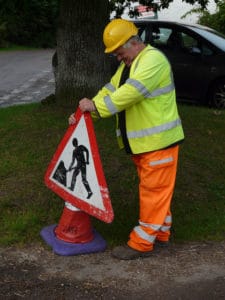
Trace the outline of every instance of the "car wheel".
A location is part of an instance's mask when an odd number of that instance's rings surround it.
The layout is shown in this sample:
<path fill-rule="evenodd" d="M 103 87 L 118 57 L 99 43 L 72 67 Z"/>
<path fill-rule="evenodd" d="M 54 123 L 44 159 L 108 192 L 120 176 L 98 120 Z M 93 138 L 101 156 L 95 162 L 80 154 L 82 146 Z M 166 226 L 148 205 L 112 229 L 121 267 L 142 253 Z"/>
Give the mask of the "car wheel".
<path fill-rule="evenodd" d="M 217 108 L 220 109 L 225 109 L 225 78 L 220 80 L 219 80 L 214 84 L 210 94 L 210 102 L 212 106 Z"/>

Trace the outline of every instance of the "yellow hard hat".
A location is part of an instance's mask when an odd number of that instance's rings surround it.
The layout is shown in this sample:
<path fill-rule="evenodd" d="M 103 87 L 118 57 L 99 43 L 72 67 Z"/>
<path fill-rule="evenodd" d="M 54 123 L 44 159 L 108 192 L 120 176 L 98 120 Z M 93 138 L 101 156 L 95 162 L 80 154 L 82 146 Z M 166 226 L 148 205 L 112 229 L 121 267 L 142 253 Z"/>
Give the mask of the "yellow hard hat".
<path fill-rule="evenodd" d="M 117 48 L 121 46 L 133 36 L 137 35 L 138 31 L 138 30 L 134 23 L 126 20 L 120 19 L 114 19 L 106 26 L 103 35 L 103 41 L 105 45 L 106 49 L 105 48 L 105 53 L 110 53 L 117 49 Z"/>

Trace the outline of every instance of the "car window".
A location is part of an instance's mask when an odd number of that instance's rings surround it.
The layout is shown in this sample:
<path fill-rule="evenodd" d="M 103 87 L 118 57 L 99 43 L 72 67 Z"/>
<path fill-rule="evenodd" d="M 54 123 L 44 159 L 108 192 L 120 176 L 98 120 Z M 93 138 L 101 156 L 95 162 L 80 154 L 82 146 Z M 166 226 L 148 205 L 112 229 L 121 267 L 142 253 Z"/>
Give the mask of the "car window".
<path fill-rule="evenodd" d="M 225 35 L 223 35 L 223 34 L 211 29 L 197 28 L 193 26 L 190 26 L 191 29 L 199 34 L 203 37 L 211 42 L 224 51 L 225 51 Z"/>
<path fill-rule="evenodd" d="M 155 26 L 151 28 L 141 26 L 137 29 L 139 30 L 139 34 L 142 39 L 145 43 L 149 43 L 153 46 L 159 48 L 157 47 L 161 47 L 167 44 L 167 41 L 172 32 L 172 29 L 168 28 L 161 27 Z"/>
<path fill-rule="evenodd" d="M 197 39 L 196 39 L 191 36 L 187 34 L 182 32 L 181 35 L 182 35 L 182 39 L 183 47 L 188 50 L 189 49 L 193 47 L 198 47 L 198 43 Z"/>
<path fill-rule="evenodd" d="M 169 28 L 160 26 L 156 27 L 156 25 L 152 30 L 152 37 L 151 42 L 153 46 L 162 50 L 162 51 L 177 52 L 193 55 L 198 55 L 202 54 L 206 56 L 212 55 L 214 52 L 206 44 L 202 42 L 202 40 L 195 37 L 195 36 L 183 31 L 175 29 L 176 28 Z"/>
<path fill-rule="evenodd" d="M 213 52 L 207 45 L 203 44 L 202 47 L 202 51 L 203 55 L 208 56 L 213 54 Z"/>
<path fill-rule="evenodd" d="M 181 33 L 180 33 L 175 30 L 171 28 L 163 27 L 154 27 L 152 31 L 152 44 L 153 46 L 162 50 L 177 50 L 181 48 L 182 46 L 182 37 Z"/>
<path fill-rule="evenodd" d="M 202 54 L 206 56 L 213 55 L 213 50 L 209 46 L 202 42 L 202 40 L 187 32 L 179 29 L 162 26 L 154 24 L 153 26 L 149 27 L 141 25 L 139 28 L 139 34 L 142 39 L 145 43 L 149 43 L 153 46 L 167 53 L 172 53 L 178 52 L 193 55 L 198 55 Z"/>
<path fill-rule="evenodd" d="M 182 32 L 182 36 L 183 50 L 188 53 L 193 54 L 202 54 L 206 56 L 212 55 L 213 53 L 212 49 L 211 49 L 204 43 L 201 40 L 194 37 L 189 34 Z"/>
<path fill-rule="evenodd" d="M 152 41 L 154 46 L 156 47 L 165 46 L 167 43 L 168 39 L 172 32 L 172 29 L 166 28 L 154 28 L 152 34 Z"/>

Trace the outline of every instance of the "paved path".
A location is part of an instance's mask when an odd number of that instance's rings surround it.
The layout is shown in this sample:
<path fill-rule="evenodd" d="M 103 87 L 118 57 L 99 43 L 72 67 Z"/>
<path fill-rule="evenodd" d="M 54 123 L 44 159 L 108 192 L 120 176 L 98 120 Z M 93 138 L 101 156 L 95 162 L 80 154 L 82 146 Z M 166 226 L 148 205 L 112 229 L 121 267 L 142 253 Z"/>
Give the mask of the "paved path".
<path fill-rule="evenodd" d="M 51 62 L 54 50 L 46 50 L 13 51 L 6 51 L 0 52 L 0 107 L 5 107 L 13 105 L 23 104 L 40 101 L 47 96 L 54 92 L 55 86 Z"/>
<path fill-rule="evenodd" d="M 110 248 L 102 253 L 73 256 L 57 256 L 45 245 L 32 245 L 22 248 L 9 247 L 0 249 L 0 299 L 38 299 L 88 300 L 93 299 L 112 300 L 225 300 L 225 242 L 207 243 L 172 244 L 166 249 L 156 249 L 150 258 L 127 261 L 122 261 L 112 258 Z"/>

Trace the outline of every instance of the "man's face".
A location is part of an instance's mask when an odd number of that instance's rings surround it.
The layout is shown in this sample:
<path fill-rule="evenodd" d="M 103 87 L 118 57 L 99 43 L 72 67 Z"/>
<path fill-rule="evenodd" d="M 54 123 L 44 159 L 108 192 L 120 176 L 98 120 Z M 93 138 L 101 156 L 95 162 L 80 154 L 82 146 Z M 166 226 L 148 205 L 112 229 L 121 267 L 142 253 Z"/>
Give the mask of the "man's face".
<path fill-rule="evenodd" d="M 128 66 L 130 66 L 136 55 L 135 47 L 136 46 L 132 45 L 128 48 L 123 48 L 123 46 L 120 47 L 116 49 L 113 53 L 116 57 L 119 62 L 122 61 Z"/>

